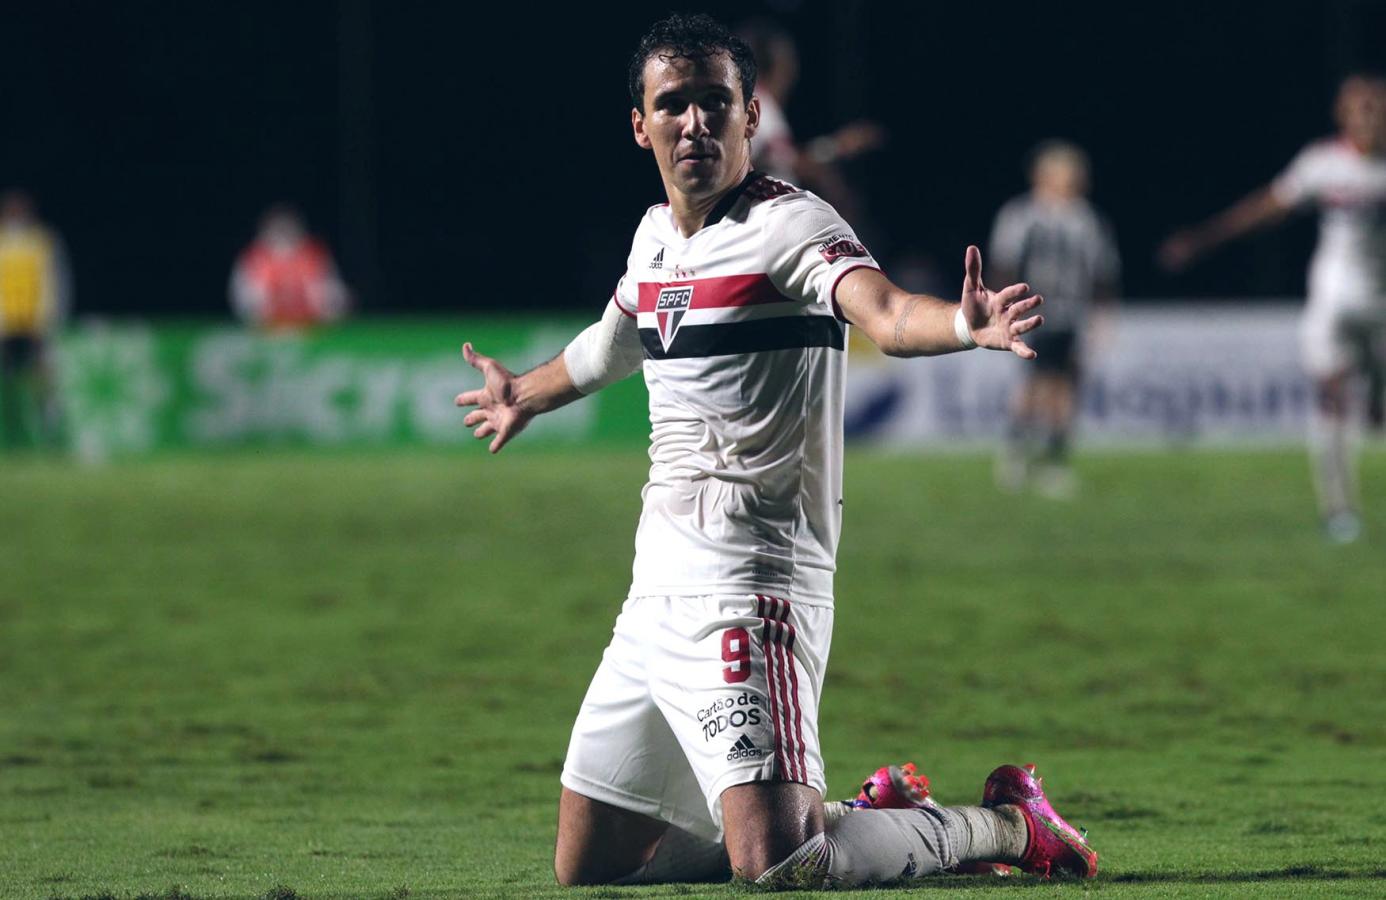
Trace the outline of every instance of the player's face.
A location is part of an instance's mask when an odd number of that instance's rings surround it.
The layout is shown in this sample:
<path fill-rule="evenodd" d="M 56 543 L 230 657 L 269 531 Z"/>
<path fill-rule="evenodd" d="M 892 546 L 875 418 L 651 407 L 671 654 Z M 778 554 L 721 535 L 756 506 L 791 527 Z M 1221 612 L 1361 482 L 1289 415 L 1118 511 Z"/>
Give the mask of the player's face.
<path fill-rule="evenodd" d="M 1386 82 L 1362 78 L 1353 78 L 1344 84 L 1338 100 L 1338 115 L 1343 132 L 1352 143 L 1364 152 L 1375 153 L 1386 153 Z"/>
<path fill-rule="evenodd" d="M 1036 187 L 1049 195 L 1067 199 L 1072 199 L 1085 195 L 1087 188 L 1087 177 L 1085 168 L 1079 163 L 1066 155 L 1053 155 L 1042 160 L 1035 166 L 1034 177 Z"/>
<path fill-rule="evenodd" d="M 661 58 L 657 53 L 646 62 L 644 108 L 631 111 L 636 143 L 653 152 L 667 188 L 694 199 L 718 194 L 733 186 L 749 164 L 749 140 L 758 123 L 759 106 L 754 97 L 749 104 L 743 99 L 738 70 L 728 54 L 719 54 L 707 59 Z"/>

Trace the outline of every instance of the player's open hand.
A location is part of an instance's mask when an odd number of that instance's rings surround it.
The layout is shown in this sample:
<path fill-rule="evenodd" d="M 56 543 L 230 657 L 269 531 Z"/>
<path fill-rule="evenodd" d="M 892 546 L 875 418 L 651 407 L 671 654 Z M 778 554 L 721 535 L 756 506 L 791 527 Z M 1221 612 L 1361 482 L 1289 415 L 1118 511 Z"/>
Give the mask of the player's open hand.
<path fill-rule="evenodd" d="M 1192 231 L 1185 229 L 1174 233 L 1157 248 L 1156 258 L 1162 268 L 1168 272 L 1177 273 L 1186 270 L 1200 254 L 1200 247 Z"/>
<path fill-rule="evenodd" d="M 1043 317 L 1038 315 L 1024 317 L 1044 302 L 1040 295 L 1030 295 L 1030 286 L 1023 283 L 1011 285 L 996 292 L 987 289 L 982 280 L 982 264 L 980 250 L 975 246 L 968 246 L 965 257 L 965 276 L 961 299 L 963 315 L 978 346 L 999 350 L 1007 350 L 1027 360 L 1036 358 L 1036 353 L 1020 337 L 1043 324 Z"/>
<path fill-rule="evenodd" d="M 477 406 L 462 420 L 465 427 L 477 426 L 473 435 L 478 439 L 494 436 L 489 446 L 489 452 L 495 453 L 524 428 L 533 415 L 520 404 L 518 396 L 517 377 L 496 360 L 476 352 L 470 343 L 464 343 L 462 350 L 465 361 L 484 376 L 484 387 L 458 394 L 454 402 L 458 407 Z"/>

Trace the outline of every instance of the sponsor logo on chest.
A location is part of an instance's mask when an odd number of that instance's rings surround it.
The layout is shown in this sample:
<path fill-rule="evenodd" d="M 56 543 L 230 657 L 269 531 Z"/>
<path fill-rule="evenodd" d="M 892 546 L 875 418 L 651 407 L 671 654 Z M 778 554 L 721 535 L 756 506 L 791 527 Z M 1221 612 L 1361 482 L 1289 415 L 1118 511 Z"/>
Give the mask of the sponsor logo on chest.
<path fill-rule="evenodd" d="M 667 352 L 673 342 L 681 322 L 690 307 L 695 285 L 683 285 L 661 288 L 655 306 L 656 324 L 663 348 Z"/>

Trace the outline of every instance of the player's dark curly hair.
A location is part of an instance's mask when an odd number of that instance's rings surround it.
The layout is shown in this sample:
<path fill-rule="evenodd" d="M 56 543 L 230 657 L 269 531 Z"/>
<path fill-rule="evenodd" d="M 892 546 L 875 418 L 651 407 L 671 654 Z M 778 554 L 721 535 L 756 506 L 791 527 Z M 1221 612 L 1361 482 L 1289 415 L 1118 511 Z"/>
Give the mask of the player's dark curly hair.
<path fill-rule="evenodd" d="M 749 103 L 755 88 L 757 73 L 755 58 L 747 44 L 720 23 L 705 14 L 686 14 L 674 13 L 652 25 L 640 41 L 629 65 L 629 87 L 633 105 L 643 111 L 645 64 L 654 56 L 673 59 L 682 58 L 699 61 L 725 52 L 738 69 L 744 103 Z"/>

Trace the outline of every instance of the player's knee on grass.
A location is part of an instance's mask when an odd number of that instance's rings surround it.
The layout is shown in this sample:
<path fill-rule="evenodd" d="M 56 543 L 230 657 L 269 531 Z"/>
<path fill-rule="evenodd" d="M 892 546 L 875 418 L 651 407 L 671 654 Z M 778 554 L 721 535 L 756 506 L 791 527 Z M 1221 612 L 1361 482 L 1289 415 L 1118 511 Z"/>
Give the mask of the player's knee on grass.
<path fill-rule="evenodd" d="M 570 844 L 565 847 L 561 839 L 555 853 L 554 872 L 557 883 L 564 886 L 603 885 L 614 883 L 636 871 L 644 864 L 644 859 L 649 853 L 649 847 L 621 847 L 612 842 L 590 842 L 581 846 Z"/>
<path fill-rule="evenodd" d="M 823 832 L 823 798 L 815 788 L 793 782 L 756 782 L 729 787 L 721 796 L 726 848 L 734 876 L 754 881 L 774 866 L 787 858 L 812 837 Z"/>
<path fill-rule="evenodd" d="M 589 798 L 565 788 L 561 792 L 554 863 L 555 877 L 559 884 L 567 886 L 609 884 L 635 871 L 649 859 L 667 827 L 666 823 Z"/>

